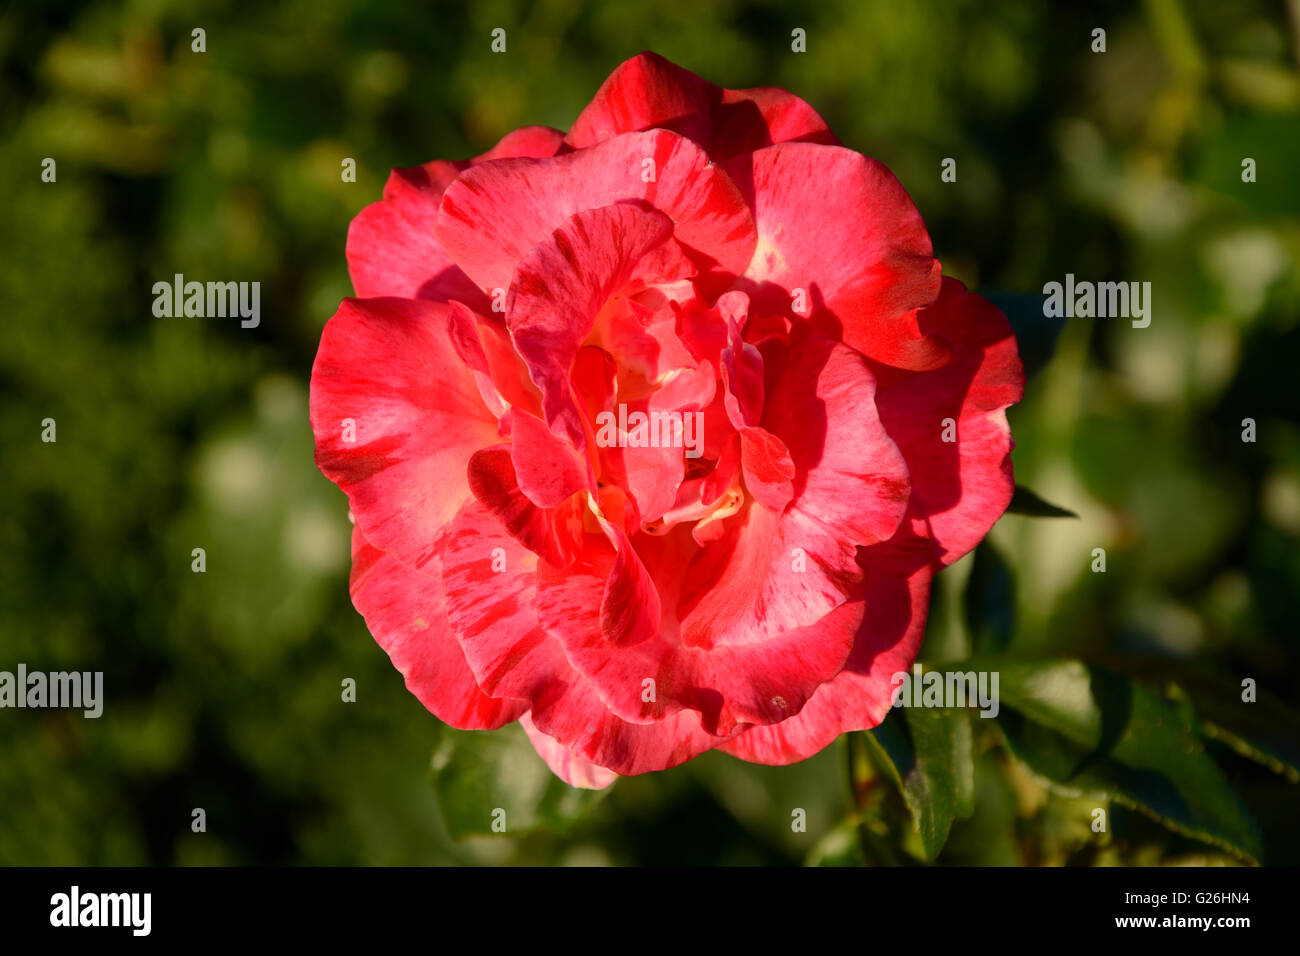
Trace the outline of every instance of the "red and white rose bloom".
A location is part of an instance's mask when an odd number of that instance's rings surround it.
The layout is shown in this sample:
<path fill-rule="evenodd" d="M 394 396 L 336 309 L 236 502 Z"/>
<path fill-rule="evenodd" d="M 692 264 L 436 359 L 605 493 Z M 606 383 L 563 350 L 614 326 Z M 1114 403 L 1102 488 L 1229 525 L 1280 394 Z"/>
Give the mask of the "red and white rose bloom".
<path fill-rule="evenodd" d="M 574 786 L 601 787 L 624 775 L 667 769 L 715 748 L 748 761 L 783 765 L 815 754 L 843 732 L 876 726 L 890 709 L 893 674 L 909 669 L 922 639 L 932 575 L 973 548 L 1010 503 L 1013 486 L 1006 408 L 1022 397 L 1024 374 L 1009 322 L 992 304 L 942 274 L 920 215 L 895 177 L 880 163 L 841 146 L 810 105 L 781 89 L 723 90 L 653 54 L 640 54 L 615 70 L 567 134 L 541 126 L 517 130 L 479 158 L 394 170 L 380 200 L 352 221 L 346 253 L 355 290 L 325 327 L 312 375 L 310 411 L 319 468 L 347 494 L 354 521 L 351 598 L 413 692 L 438 718 L 459 729 L 494 729 L 517 719 L 552 770 Z M 623 423 L 699 414 L 698 448 L 622 434 L 616 443 L 597 438 L 615 412 Z"/>

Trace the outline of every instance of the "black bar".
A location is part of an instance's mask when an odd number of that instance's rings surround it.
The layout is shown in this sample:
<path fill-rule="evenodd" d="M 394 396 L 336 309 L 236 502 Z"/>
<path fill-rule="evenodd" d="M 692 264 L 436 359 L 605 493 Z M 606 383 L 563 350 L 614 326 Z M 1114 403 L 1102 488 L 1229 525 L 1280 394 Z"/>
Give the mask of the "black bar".
<path fill-rule="evenodd" d="M 465 946 L 467 936 L 495 948 L 513 937 L 570 948 L 588 941 L 659 937 L 664 947 L 694 935 L 699 922 L 738 945 L 748 934 L 769 945 L 788 930 L 812 940 L 847 933 L 860 938 L 864 948 L 892 939 L 975 941 L 1028 935 L 1061 942 L 1100 938 L 1182 941 L 1193 935 L 1229 944 L 1255 932 L 1280 933 L 1295 919 L 1290 873 L 1258 868 L 993 869 L 913 868 L 887 870 L 637 869 L 248 869 L 17 868 L 0 870 L 0 921 L 6 940 L 76 938 L 82 942 L 144 939 L 211 944 L 285 940 L 297 946 L 413 936 L 421 947 Z M 53 926 L 59 894 L 69 897 L 75 885 L 85 914 L 87 894 L 149 893 L 149 934 L 137 936 L 131 925 L 89 927 Z M 1154 923 L 1119 925 L 1134 918 Z"/>

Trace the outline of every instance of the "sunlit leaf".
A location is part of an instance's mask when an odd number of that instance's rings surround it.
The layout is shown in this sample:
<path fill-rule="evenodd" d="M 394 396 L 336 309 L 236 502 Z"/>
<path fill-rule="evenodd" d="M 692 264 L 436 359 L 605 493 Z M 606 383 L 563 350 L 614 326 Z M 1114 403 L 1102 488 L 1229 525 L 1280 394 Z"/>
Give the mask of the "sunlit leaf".
<path fill-rule="evenodd" d="M 925 858 L 932 861 L 943 847 L 955 818 L 970 816 L 974 806 L 974 786 L 971 729 L 966 711 L 946 708 L 915 708 L 892 712 L 883 723 L 865 735 L 873 761 L 899 788 L 921 838 Z"/>

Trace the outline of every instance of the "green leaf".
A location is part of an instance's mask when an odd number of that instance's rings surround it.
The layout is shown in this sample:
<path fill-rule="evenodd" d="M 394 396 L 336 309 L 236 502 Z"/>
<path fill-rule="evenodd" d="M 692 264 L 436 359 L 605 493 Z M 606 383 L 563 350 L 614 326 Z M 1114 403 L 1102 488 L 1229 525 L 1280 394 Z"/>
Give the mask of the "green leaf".
<path fill-rule="evenodd" d="M 944 849 L 945 865 L 968 866 L 1019 866 L 1025 863 L 1022 837 L 1017 831 L 1017 794 L 997 756 L 990 752 L 976 757 L 974 809 L 969 819 L 955 824 Z"/>
<path fill-rule="evenodd" d="M 1009 321 L 1016 336 L 1018 349 L 1025 368 L 1026 377 L 1032 376 L 1048 362 L 1055 351 L 1057 341 L 1066 321 L 1065 317 L 1051 317 L 1044 315 L 1044 304 L 1046 297 L 1040 293 L 1015 293 L 996 290 L 980 290 L 979 294 L 988 299 L 1002 311 Z"/>
<path fill-rule="evenodd" d="M 1007 509 L 1007 513 L 1012 513 L 1035 517 L 1061 517 L 1078 518 L 1077 514 L 1069 510 L 1047 502 L 1035 493 L 1021 485 L 1015 485 L 1012 499 Z"/>
<path fill-rule="evenodd" d="M 954 819 L 970 816 L 974 807 L 974 779 L 971 729 L 967 713 L 963 710 L 944 708 L 909 708 L 902 715 L 895 709 L 882 723 L 864 736 L 873 761 L 898 786 L 920 836 L 925 860 L 935 859 L 946 841 Z"/>
<path fill-rule="evenodd" d="M 470 836 L 495 834 L 518 835 L 541 827 L 560 834 L 568 832 L 575 822 L 603 798 L 609 789 L 596 791 L 573 788 L 552 773 L 532 747 L 522 729 L 516 723 L 496 731 L 460 731 L 443 726 L 431 760 L 431 782 L 448 832 L 456 841 Z M 503 821 L 505 831 L 493 829 L 494 821 Z"/>
<path fill-rule="evenodd" d="M 1133 807 L 1175 831 L 1213 844 L 1256 862 L 1261 852 L 1258 830 L 1220 769 L 1208 755 L 1189 703 L 1164 699 L 1124 676 L 1071 660 L 1030 663 L 1000 663 L 986 659 L 966 666 L 999 672 L 1001 712 L 997 719 L 1012 753 L 1037 775 L 1066 795 L 1093 795 Z"/>
<path fill-rule="evenodd" d="M 1190 699 L 1199 718 L 1205 736 L 1222 742 L 1238 753 L 1270 769 L 1294 783 L 1300 782 L 1300 714 L 1279 699 L 1257 690 L 1257 700 L 1250 702 L 1242 700 L 1243 690 L 1238 680 L 1214 674 L 1197 667 L 1176 661 L 1140 659 L 1111 662 L 1115 668 L 1157 685 L 1171 684 Z"/>
<path fill-rule="evenodd" d="M 976 547 L 970 576 L 963 597 L 964 613 L 975 654 L 993 653 L 1004 650 L 1010 642 L 1015 625 L 1014 583 L 1010 567 L 987 539 Z"/>

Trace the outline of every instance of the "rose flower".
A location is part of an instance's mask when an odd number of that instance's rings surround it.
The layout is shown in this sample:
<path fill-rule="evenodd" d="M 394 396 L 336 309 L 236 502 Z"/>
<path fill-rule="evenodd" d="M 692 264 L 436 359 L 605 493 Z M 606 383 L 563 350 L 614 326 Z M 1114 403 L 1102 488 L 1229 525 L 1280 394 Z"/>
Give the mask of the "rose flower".
<path fill-rule="evenodd" d="M 494 729 L 517 719 L 552 770 L 574 786 L 605 787 L 617 777 L 673 767 L 714 747 L 747 761 L 783 765 L 815 754 L 843 732 L 877 726 L 891 706 L 891 676 L 910 667 L 923 635 L 932 574 L 974 548 L 1009 504 L 1013 486 L 1006 408 L 1022 396 L 1024 374 L 1010 325 L 994 305 L 942 275 L 921 216 L 885 166 L 842 146 L 809 104 L 780 89 L 723 90 L 653 54 L 640 54 L 611 74 L 567 134 L 541 126 L 516 130 L 479 158 L 393 170 L 383 195 L 352 221 L 346 251 L 355 292 L 325 326 L 312 374 L 310 411 L 319 468 L 347 494 L 353 519 L 352 601 L 413 692 L 440 720 L 460 729 Z"/>

